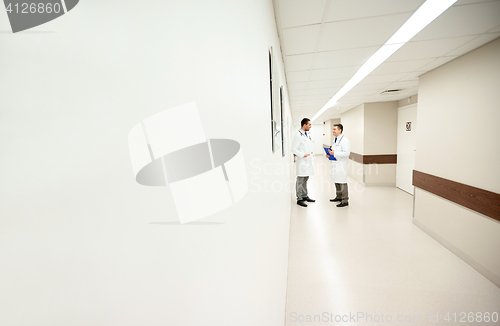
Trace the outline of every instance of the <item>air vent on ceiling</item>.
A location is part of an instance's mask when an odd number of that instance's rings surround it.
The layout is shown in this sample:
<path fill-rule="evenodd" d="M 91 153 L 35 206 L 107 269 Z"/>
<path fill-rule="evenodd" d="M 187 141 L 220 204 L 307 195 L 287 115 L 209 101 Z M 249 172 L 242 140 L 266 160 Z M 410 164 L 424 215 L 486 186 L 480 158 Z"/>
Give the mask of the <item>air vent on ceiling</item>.
<path fill-rule="evenodd" d="M 396 94 L 402 91 L 402 89 L 388 89 L 390 90 L 386 90 L 380 93 L 381 95 Z"/>

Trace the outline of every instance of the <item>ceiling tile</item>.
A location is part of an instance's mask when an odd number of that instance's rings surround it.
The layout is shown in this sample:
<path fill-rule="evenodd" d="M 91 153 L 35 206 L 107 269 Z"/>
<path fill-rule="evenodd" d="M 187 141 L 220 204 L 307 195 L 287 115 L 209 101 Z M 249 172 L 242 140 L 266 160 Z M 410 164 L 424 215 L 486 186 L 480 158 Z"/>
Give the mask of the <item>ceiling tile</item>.
<path fill-rule="evenodd" d="M 397 81 L 393 83 L 392 83 L 386 88 L 389 89 L 399 89 L 406 90 L 411 89 L 415 87 L 418 87 L 418 80 L 414 80 L 416 81 Z"/>
<path fill-rule="evenodd" d="M 425 0 L 379 0 L 375 1 L 371 0 L 333 0 L 330 5 L 327 17 L 327 22 L 335 21 L 362 18 L 373 16 L 385 15 L 406 12 L 412 12 L 419 8 L 423 4 Z"/>
<path fill-rule="evenodd" d="M 292 96 L 290 96 L 289 99 L 290 103 L 297 103 L 300 99 L 300 97 Z"/>
<path fill-rule="evenodd" d="M 412 96 L 418 93 L 418 86 L 415 87 L 406 89 L 405 90 L 401 92 L 401 94 L 408 97 L 408 96 Z"/>
<path fill-rule="evenodd" d="M 357 103 L 353 103 L 342 105 L 339 106 L 339 109 L 335 110 L 341 114 L 359 106 L 364 103 L 360 102 L 355 102 Z"/>
<path fill-rule="evenodd" d="M 483 2 L 493 1 L 491 0 L 459 0 L 453 5 L 457 6 L 469 4 Z M 496 0 L 497 1 L 499 0 Z"/>
<path fill-rule="evenodd" d="M 363 99 L 367 97 L 367 96 L 356 95 L 352 95 L 346 94 L 342 99 L 343 102 L 351 102 L 362 101 Z"/>
<path fill-rule="evenodd" d="M 419 71 L 415 71 L 402 78 L 401 77 L 401 81 L 406 81 L 416 79 L 418 79 L 419 76 L 426 72 L 426 71 L 421 70 Z"/>
<path fill-rule="evenodd" d="M 365 103 L 376 102 L 388 100 L 389 96 L 383 97 L 385 96 L 379 95 L 374 95 L 369 97 L 368 97 L 364 99 L 365 101 Z"/>
<path fill-rule="evenodd" d="M 324 105 L 328 100 L 324 100 L 322 99 L 320 100 L 302 100 L 294 102 L 294 106 L 295 105 L 301 108 L 314 107 L 316 107 Z"/>
<path fill-rule="evenodd" d="M 344 78 L 337 79 L 321 80 L 311 80 L 308 85 L 308 89 L 322 88 L 326 88 L 333 87 L 340 89 L 349 79 L 351 77 L 348 77 Z"/>
<path fill-rule="evenodd" d="M 370 76 L 381 75 L 392 74 L 406 72 L 411 72 L 416 70 L 425 65 L 426 65 L 435 60 L 434 58 L 427 58 L 429 59 L 424 59 L 404 61 L 387 62 L 383 63 L 370 74 Z"/>
<path fill-rule="evenodd" d="M 308 95 L 325 95 L 329 94 L 331 98 L 332 97 L 334 93 L 338 91 L 338 88 L 322 88 L 318 89 L 309 89 L 305 91 L 305 94 Z"/>
<path fill-rule="evenodd" d="M 316 105 L 312 106 L 307 106 L 301 107 L 302 112 L 303 111 L 307 111 L 315 113 L 321 109 Z"/>
<path fill-rule="evenodd" d="M 305 91 L 304 89 L 301 89 L 297 90 L 289 90 L 288 93 L 291 97 L 293 95 L 296 96 L 300 96 L 304 95 Z"/>
<path fill-rule="evenodd" d="M 456 56 L 445 56 L 447 57 L 442 57 L 435 60 L 429 64 L 421 68 L 424 70 L 429 71 L 434 69 L 458 57 Z"/>
<path fill-rule="evenodd" d="M 340 87 L 336 87 L 332 88 L 315 88 L 306 90 L 306 91 L 308 94 L 321 95 L 329 95 L 330 97 L 334 97 L 332 96 L 339 91 Z M 312 92 L 314 92 L 319 92 L 316 94 Z M 310 92 L 312 93 L 309 93 Z"/>
<path fill-rule="evenodd" d="M 348 67 L 343 67 L 323 69 L 311 70 L 311 80 L 326 80 L 334 78 L 351 78 L 356 72 L 360 66 L 352 66 Z"/>
<path fill-rule="evenodd" d="M 324 30 L 320 40 L 318 51 L 327 51 L 383 45 L 402 25 L 410 16 L 409 14 L 397 14 L 393 15 L 380 17 L 373 17 L 355 20 L 327 23 L 324 26 Z"/>
<path fill-rule="evenodd" d="M 288 88 L 289 91 L 295 91 L 305 89 L 307 86 L 307 81 L 303 82 L 292 82 L 289 77 L 289 73 L 287 73 L 286 76 L 287 76 Z"/>
<path fill-rule="evenodd" d="M 351 104 L 345 104 L 348 103 L 362 103 L 366 102 L 366 100 L 367 96 L 358 96 L 356 97 L 349 97 L 345 98 L 345 101 L 337 103 L 336 105 L 340 106 L 349 105 Z"/>
<path fill-rule="evenodd" d="M 452 6 L 419 33 L 411 40 L 416 41 L 442 38 L 481 34 L 497 26 L 500 19 L 500 1 L 495 1 L 461 6 Z"/>
<path fill-rule="evenodd" d="M 434 58 L 442 56 L 448 52 L 472 40 L 476 36 L 466 36 L 464 37 L 455 37 L 451 38 L 411 42 L 407 43 L 388 59 L 387 62 L 405 60 L 412 60 L 426 58 Z"/>
<path fill-rule="evenodd" d="M 371 47 L 352 49 L 342 50 L 338 51 L 318 52 L 315 57 L 313 69 L 323 68 L 340 67 L 346 66 L 361 65 L 374 53 L 380 48 L 376 45 L 375 47 Z"/>
<path fill-rule="evenodd" d="M 278 9 L 281 28 L 280 34 L 285 62 L 290 104 L 294 116 L 299 121 L 305 116 L 311 117 L 344 85 L 357 70 L 411 15 L 425 0 L 316 0 L 312 1 L 298 0 L 278 0 Z M 364 102 L 375 102 L 392 101 L 407 98 L 418 93 L 418 76 L 482 45 L 500 36 L 500 0 L 460 0 L 410 41 L 342 98 L 336 106 L 326 111 L 319 120 L 329 119 L 355 107 Z M 327 1 L 330 1 L 327 20 L 320 40 L 321 22 Z M 379 95 L 382 91 L 391 88 L 399 88 L 404 89 L 399 94 Z M 334 70 L 340 68 L 348 68 L 345 70 Z"/>
<path fill-rule="evenodd" d="M 374 76 L 370 75 L 366 77 L 359 83 L 360 85 L 369 84 L 382 83 L 386 83 L 384 82 L 390 83 L 400 79 L 406 76 L 408 74 L 406 73 L 400 73 L 396 74 L 380 75 Z"/>
<path fill-rule="evenodd" d="M 381 96 L 379 98 L 369 101 L 366 102 L 391 102 L 396 101 L 396 96 Z"/>
<path fill-rule="evenodd" d="M 305 95 L 304 91 L 302 90 L 298 91 L 294 91 L 289 93 L 289 99 L 293 101 L 300 99 L 301 97 Z"/>
<path fill-rule="evenodd" d="M 479 36 L 471 41 L 454 50 L 446 54 L 448 55 L 457 55 L 459 56 L 471 51 L 499 37 L 500 37 L 500 33 L 489 33 L 487 34 L 483 34 Z"/>
<path fill-rule="evenodd" d="M 325 99 L 313 99 L 302 101 L 303 105 L 308 106 L 324 105 L 329 99 L 329 98 Z"/>
<path fill-rule="evenodd" d="M 312 54 L 306 54 L 287 56 L 285 58 L 287 71 L 299 71 L 308 70 L 312 69 L 314 54 L 310 53 Z"/>
<path fill-rule="evenodd" d="M 322 104 L 317 104 L 313 106 L 308 107 L 308 108 L 303 110 L 301 117 L 306 117 L 310 118 L 316 114 L 323 106 L 326 103 L 320 103 Z"/>
<path fill-rule="evenodd" d="M 402 92 L 396 95 L 390 97 L 389 101 L 398 101 L 400 100 L 409 98 L 411 96 L 418 94 L 418 89 L 416 88 L 411 91 L 406 92 Z"/>
<path fill-rule="evenodd" d="M 351 91 L 373 91 L 382 90 L 386 88 L 389 84 L 388 82 L 383 82 L 385 83 L 369 84 L 359 84 L 354 87 Z"/>
<path fill-rule="evenodd" d="M 307 82 L 309 77 L 309 71 L 301 71 L 297 72 L 289 72 L 286 74 L 287 78 L 288 81 L 293 83 L 294 82 Z"/>
<path fill-rule="evenodd" d="M 326 0 L 303 1 L 304 0 L 279 0 L 279 8 L 281 27 L 286 28 L 294 26 L 299 26 L 315 24 L 319 24 L 321 23 L 326 4 Z"/>
<path fill-rule="evenodd" d="M 296 54 L 300 54 L 311 53 L 315 52 L 317 42 L 319 35 L 320 25 L 313 25 L 311 26 L 297 27 L 283 30 L 283 36 L 285 52 L 285 56 Z"/>
<path fill-rule="evenodd" d="M 326 94 L 310 94 L 304 95 L 299 99 L 302 101 L 316 101 L 314 102 L 323 101 L 328 101 L 333 95 L 332 93 L 328 93 Z"/>
<path fill-rule="evenodd" d="M 366 97 L 373 94 L 377 92 L 376 90 L 364 90 L 366 91 L 351 90 L 344 96 L 347 97 Z"/>
<path fill-rule="evenodd" d="M 315 114 L 311 112 L 313 111 L 305 111 L 301 110 L 300 113 L 298 113 L 294 114 L 294 118 L 293 121 L 295 126 L 296 124 L 296 128 L 297 130 L 300 126 L 300 123 L 302 119 L 306 117 L 310 118 Z M 296 119 L 295 117 L 296 115 Z"/>

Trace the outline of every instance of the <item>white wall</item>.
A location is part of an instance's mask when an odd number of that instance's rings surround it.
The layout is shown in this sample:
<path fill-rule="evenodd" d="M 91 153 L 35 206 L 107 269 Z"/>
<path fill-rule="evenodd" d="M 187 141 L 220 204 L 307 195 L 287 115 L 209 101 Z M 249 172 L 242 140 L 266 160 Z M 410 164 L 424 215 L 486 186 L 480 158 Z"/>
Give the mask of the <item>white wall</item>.
<path fill-rule="evenodd" d="M 419 82 L 419 105 L 417 118 L 419 129 L 417 136 L 416 170 L 494 192 L 500 193 L 500 175 L 498 171 L 500 130 L 497 125 L 500 120 L 500 112 L 496 95 L 500 87 L 500 38 L 491 42 L 440 67 L 421 76 Z M 416 188 L 415 193 L 415 223 L 495 283 L 500 286 L 500 261 L 498 257 L 500 246 L 500 223 L 487 217 Z"/>
<path fill-rule="evenodd" d="M 315 155 L 324 155 L 323 144 L 323 124 L 313 124 L 309 132 L 312 142 L 312 148 Z"/>
<path fill-rule="evenodd" d="M 351 153 L 363 155 L 364 147 L 364 104 L 363 104 L 341 114 L 341 123 L 344 128 L 343 134 L 350 140 L 351 149 Z M 348 171 L 348 176 L 361 183 L 364 185 L 364 165 L 353 160 L 349 160 Z"/>
<path fill-rule="evenodd" d="M 365 185 L 365 181 L 364 179 L 365 175 L 364 170 L 364 164 L 360 163 L 357 162 L 353 160 L 349 160 L 348 169 L 348 175 L 356 181 L 362 184 L 363 185 Z"/>
<path fill-rule="evenodd" d="M 341 114 L 341 122 L 344 128 L 343 134 L 350 140 L 351 148 L 351 152 L 363 155 L 364 153 L 364 104 L 363 104 Z"/>
<path fill-rule="evenodd" d="M 333 126 L 336 124 L 340 124 L 340 119 L 330 119 L 325 121 L 323 131 L 324 129 L 323 144 L 331 146 L 333 139 Z"/>
<path fill-rule="evenodd" d="M 366 103 L 364 103 L 364 155 L 373 155 L 396 154 L 397 150 L 397 131 L 398 101 Z M 395 186 L 396 182 L 396 164 L 370 164 L 364 166 L 365 180 L 365 185 L 370 186 Z"/>
<path fill-rule="evenodd" d="M 271 0 L 216 1 L 150 1 L 143 5 L 134 2 L 85 0 L 81 2 L 68 14 L 23 34 L 2 34 L 0 39 L 2 71 L 0 75 L 0 180 L 0 325 L 282 325 L 284 316 L 289 226 L 290 194 L 285 188 L 290 180 L 289 159 L 271 153 L 268 48 L 274 46 L 282 84 L 286 86 Z M 250 190 L 244 199 L 232 207 L 192 225 L 173 225 L 177 214 L 170 191 L 166 188 L 141 186 L 135 182 L 130 162 L 127 141 L 128 130 L 144 119 L 169 107 L 196 100 L 207 137 L 234 139 L 240 143 L 247 166 Z M 5 11 L 0 11 L 0 30 L 10 30 Z M 291 115 L 286 99 L 287 119 Z M 188 121 L 171 121 L 187 125 Z"/>
<path fill-rule="evenodd" d="M 331 120 L 326 120 L 323 125 L 323 141 L 322 141 L 324 145 L 331 145 L 331 141 L 332 127 Z"/>
<path fill-rule="evenodd" d="M 396 181 L 396 164 L 364 164 L 364 182 L 365 186 L 395 186 Z"/>
<path fill-rule="evenodd" d="M 364 155 L 396 154 L 397 148 L 397 129 L 398 103 L 397 101 L 390 102 L 364 103 Z"/>
<path fill-rule="evenodd" d="M 398 102 L 392 102 L 370 103 L 365 103 L 341 114 L 341 122 L 344 127 L 344 133 L 351 143 L 351 152 L 362 155 L 396 154 L 397 134 L 397 114 Z M 367 186 L 394 186 L 396 178 L 396 164 L 363 164 L 350 160 L 348 171 L 348 175 L 357 181 Z"/>
<path fill-rule="evenodd" d="M 400 100 L 398 104 L 398 107 L 403 107 L 409 105 L 415 104 L 418 103 L 418 94 L 411 96 L 407 98 Z"/>

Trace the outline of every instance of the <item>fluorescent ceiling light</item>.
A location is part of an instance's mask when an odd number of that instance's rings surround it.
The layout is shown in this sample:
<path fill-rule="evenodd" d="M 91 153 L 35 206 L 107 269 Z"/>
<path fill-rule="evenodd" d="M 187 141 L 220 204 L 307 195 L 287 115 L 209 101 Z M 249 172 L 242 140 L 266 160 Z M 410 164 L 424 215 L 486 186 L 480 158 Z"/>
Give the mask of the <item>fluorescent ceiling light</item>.
<path fill-rule="evenodd" d="M 458 0 L 427 0 L 398 30 L 383 46 L 368 59 L 348 82 L 324 105 L 322 109 L 317 112 L 311 120 L 312 122 L 328 109 L 334 106 L 336 102 L 394 53 L 401 47 L 446 10 Z"/>

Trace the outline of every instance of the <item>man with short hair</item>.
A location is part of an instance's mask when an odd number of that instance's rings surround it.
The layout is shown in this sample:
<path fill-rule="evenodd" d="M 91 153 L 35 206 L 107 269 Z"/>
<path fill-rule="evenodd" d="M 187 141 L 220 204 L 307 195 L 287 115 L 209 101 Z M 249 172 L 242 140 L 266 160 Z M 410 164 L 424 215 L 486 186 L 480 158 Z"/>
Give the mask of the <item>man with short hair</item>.
<path fill-rule="evenodd" d="M 331 154 L 336 160 L 331 160 L 331 180 L 335 183 L 336 191 L 336 198 L 329 200 L 332 202 L 340 202 L 336 207 L 343 207 L 348 206 L 348 198 L 347 169 L 350 153 L 350 142 L 343 134 L 343 124 L 335 124 L 333 128 L 333 135 L 336 137 L 332 143 L 332 149 L 329 150 L 330 155 L 327 155 L 328 158 Z"/>
<path fill-rule="evenodd" d="M 293 137 L 291 152 L 297 156 L 296 165 L 296 173 L 297 177 L 296 186 L 297 204 L 303 207 L 307 207 L 306 202 L 314 202 L 316 201 L 308 197 L 307 184 L 310 175 L 314 175 L 314 168 L 312 156 L 312 147 L 310 135 L 308 133 L 311 127 L 310 119 L 304 118 L 301 122 L 301 127 Z"/>

